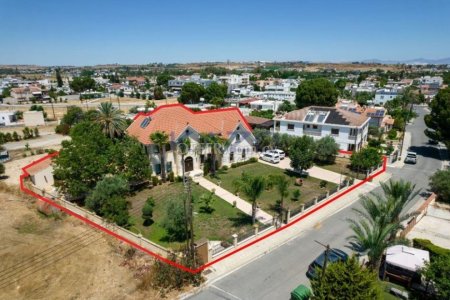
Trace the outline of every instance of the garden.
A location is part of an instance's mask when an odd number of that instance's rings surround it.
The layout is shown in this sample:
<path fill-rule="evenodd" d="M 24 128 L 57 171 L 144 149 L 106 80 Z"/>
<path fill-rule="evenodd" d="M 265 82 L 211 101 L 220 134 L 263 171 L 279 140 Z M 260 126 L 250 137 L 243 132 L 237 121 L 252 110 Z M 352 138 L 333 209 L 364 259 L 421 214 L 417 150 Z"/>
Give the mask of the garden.
<path fill-rule="evenodd" d="M 182 182 L 168 182 L 150 188 L 146 188 L 136 192 L 126 199 L 130 204 L 129 212 L 132 226 L 128 229 L 136 233 L 140 233 L 146 238 L 165 247 L 177 249 L 185 244 L 184 240 L 171 236 L 166 229 L 168 220 L 177 220 L 177 207 L 183 208 L 183 202 L 186 198 L 186 194 L 184 186 Z M 246 232 L 252 230 L 251 217 L 243 213 L 235 207 L 196 184 L 192 183 L 194 236 L 195 240 L 202 238 L 219 241 L 231 240 L 232 234 Z M 143 208 L 150 197 L 153 202 L 152 218 L 147 221 L 143 218 Z"/>
<path fill-rule="evenodd" d="M 336 184 L 311 177 L 302 177 L 297 173 L 257 162 L 231 168 L 221 168 L 214 177 L 208 176 L 209 180 L 227 190 L 233 193 L 237 193 L 237 188 L 235 182 L 240 179 L 243 173 L 249 174 L 254 177 L 262 177 L 266 179 L 265 189 L 257 200 L 259 207 L 263 210 L 274 215 L 278 213 L 279 209 L 279 205 L 280 195 L 275 185 L 271 183 L 271 178 L 275 178 L 282 175 L 288 182 L 287 189 L 287 195 L 284 202 L 285 209 L 298 209 L 301 205 L 319 196 L 336 187 Z M 239 196 L 245 200 L 250 201 L 245 194 L 239 193 Z"/>

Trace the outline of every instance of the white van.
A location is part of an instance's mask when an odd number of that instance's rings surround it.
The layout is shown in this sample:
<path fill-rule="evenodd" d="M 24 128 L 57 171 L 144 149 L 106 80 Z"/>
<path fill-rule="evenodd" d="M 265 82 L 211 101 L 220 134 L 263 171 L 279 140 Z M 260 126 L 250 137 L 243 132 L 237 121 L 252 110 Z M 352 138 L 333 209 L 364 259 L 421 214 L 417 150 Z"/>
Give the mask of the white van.
<path fill-rule="evenodd" d="M 278 154 L 281 160 L 283 160 L 285 157 L 285 152 L 282 150 L 278 149 L 274 149 L 272 150 L 266 151 L 270 153 Z"/>
<path fill-rule="evenodd" d="M 260 159 L 268 162 L 273 163 L 275 164 L 280 162 L 280 156 L 278 154 L 270 152 L 265 152 L 260 155 Z"/>

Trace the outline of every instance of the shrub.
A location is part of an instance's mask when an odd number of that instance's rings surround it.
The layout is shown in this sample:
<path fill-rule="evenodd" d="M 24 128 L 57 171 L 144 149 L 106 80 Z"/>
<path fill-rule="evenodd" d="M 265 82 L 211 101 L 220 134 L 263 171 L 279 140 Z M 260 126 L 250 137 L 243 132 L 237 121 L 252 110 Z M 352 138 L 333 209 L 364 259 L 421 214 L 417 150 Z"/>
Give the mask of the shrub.
<path fill-rule="evenodd" d="M 223 165 L 221 169 L 224 171 L 227 171 L 228 170 L 228 166 L 224 165 L 224 167 Z"/>
<path fill-rule="evenodd" d="M 153 212 L 155 204 L 155 202 L 153 198 L 152 197 L 148 197 L 142 209 L 142 217 L 144 221 L 144 226 L 147 226 L 151 224 L 153 220 L 152 221 L 153 216 Z"/>
<path fill-rule="evenodd" d="M 235 208 L 237 204 L 236 200 L 234 200 L 232 204 L 233 207 Z"/>
<path fill-rule="evenodd" d="M 298 189 L 294 190 L 294 191 L 292 195 L 292 200 L 297 201 L 298 201 L 301 195 L 301 191 Z"/>
<path fill-rule="evenodd" d="M 321 180 L 319 186 L 320 184 L 320 188 L 325 188 L 326 187 L 328 182 L 324 180 Z"/>
<path fill-rule="evenodd" d="M 57 126 L 56 125 L 55 132 L 55 133 L 64 135 L 68 135 L 70 131 L 70 126 L 67 124 L 61 124 Z"/>
<path fill-rule="evenodd" d="M 395 128 L 391 129 L 388 133 L 388 138 L 392 140 L 392 139 L 396 139 L 397 137 L 397 130 Z"/>
<path fill-rule="evenodd" d="M 443 248 L 433 244 L 430 240 L 424 239 L 420 239 L 417 238 L 413 239 L 413 247 L 429 251 L 431 257 L 435 257 L 439 256 L 450 255 L 450 250 L 448 249 Z"/>
<path fill-rule="evenodd" d="M 231 168 L 234 168 L 249 164 L 254 163 L 258 161 L 256 158 L 253 157 L 248 160 L 241 162 L 233 163 L 231 164 Z"/>
<path fill-rule="evenodd" d="M 36 152 L 38 154 L 42 154 L 46 152 L 42 149 L 37 149 Z"/>
<path fill-rule="evenodd" d="M 170 173 L 169 171 L 168 178 L 168 179 L 170 182 L 174 182 L 175 180 L 174 172 L 172 170 Z"/>
<path fill-rule="evenodd" d="M 159 180 L 157 176 L 152 176 L 151 180 L 152 178 L 152 186 L 157 186 L 159 182 Z"/>

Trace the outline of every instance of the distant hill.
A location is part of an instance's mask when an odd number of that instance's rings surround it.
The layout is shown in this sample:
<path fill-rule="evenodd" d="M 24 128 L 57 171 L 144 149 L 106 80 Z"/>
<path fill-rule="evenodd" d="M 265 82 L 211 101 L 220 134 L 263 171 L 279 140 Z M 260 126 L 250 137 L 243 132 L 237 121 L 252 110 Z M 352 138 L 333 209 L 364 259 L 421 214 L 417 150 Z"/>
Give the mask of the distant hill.
<path fill-rule="evenodd" d="M 442 64 L 450 64 L 450 57 L 445 58 L 437 59 L 432 59 L 420 58 L 408 60 L 385 60 L 373 59 L 365 60 L 362 62 L 367 63 L 390 64 L 413 64 L 420 65 L 433 64 L 437 65 Z"/>

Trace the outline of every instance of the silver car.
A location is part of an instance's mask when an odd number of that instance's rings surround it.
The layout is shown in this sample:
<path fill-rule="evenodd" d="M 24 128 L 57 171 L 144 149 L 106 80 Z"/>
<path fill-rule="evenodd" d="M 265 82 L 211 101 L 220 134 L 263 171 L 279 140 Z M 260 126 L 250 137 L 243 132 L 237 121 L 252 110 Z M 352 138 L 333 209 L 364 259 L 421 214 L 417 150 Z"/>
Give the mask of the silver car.
<path fill-rule="evenodd" d="M 405 163 L 416 164 L 417 162 L 417 154 L 414 152 L 407 152 L 406 158 L 405 159 Z"/>

